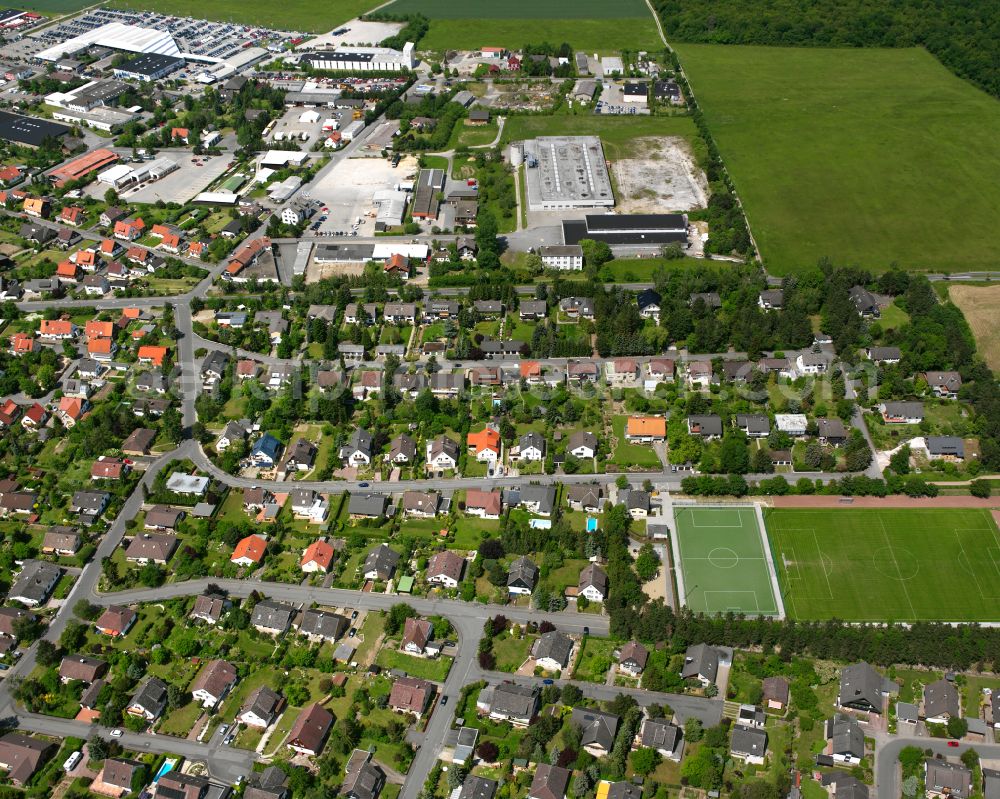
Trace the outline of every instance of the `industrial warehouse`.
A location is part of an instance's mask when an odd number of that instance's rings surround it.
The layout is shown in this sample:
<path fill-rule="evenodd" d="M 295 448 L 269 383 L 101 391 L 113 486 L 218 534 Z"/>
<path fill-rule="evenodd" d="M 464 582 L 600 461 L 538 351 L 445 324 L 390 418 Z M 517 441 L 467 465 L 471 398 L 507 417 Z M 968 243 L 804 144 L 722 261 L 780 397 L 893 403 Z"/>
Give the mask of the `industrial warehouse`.
<path fill-rule="evenodd" d="M 526 169 L 528 208 L 533 211 L 581 208 L 614 207 L 615 199 L 601 141 L 597 136 L 547 136 L 525 141 L 520 149 L 515 145 L 512 149 L 512 161 L 516 166 L 523 159 Z"/>
<path fill-rule="evenodd" d="M 331 71 L 373 71 L 388 72 L 408 70 L 414 68 L 416 64 L 413 43 L 407 42 L 402 51 L 379 47 L 367 48 L 363 47 L 337 48 L 333 50 L 299 54 L 298 63 L 308 65 L 312 70 Z"/>

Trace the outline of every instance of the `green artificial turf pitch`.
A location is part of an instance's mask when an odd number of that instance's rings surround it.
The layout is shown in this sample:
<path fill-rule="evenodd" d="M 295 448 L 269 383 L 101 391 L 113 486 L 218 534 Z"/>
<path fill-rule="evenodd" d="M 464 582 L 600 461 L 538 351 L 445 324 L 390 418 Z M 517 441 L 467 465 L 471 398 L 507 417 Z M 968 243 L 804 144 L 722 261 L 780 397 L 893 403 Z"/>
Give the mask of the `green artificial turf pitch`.
<path fill-rule="evenodd" d="M 923 49 L 811 48 L 676 44 L 676 48 L 699 105 L 742 200 L 767 270 L 780 276 L 814 268 L 820 258 L 881 271 L 895 264 L 904 269 L 952 272 L 995 268 L 1000 239 L 995 210 L 1000 206 L 1000 150 L 996 146 L 996 132 L 1000 127 L 1000 102 L 951 73 Z"/>
<path fill-rule="evenodd" d="M 1000 535 L 988 511 L 975 509 L 831 509 L 819 510 L 773 509 L 766 512 L 766 523 L 787 615 L 802 620 L 837 618 L 849 621 L 1000 621 Z"/>
<path fill-rule="evenodd" d="M 695 611 L 714 614 L 732 611 L 755 615 L 777 615 L 778 605 L 772 589 L 771 575 L 754 507 L 675 507 L 674 511 L 677 540 L 685 595 L 681 602 Z"/>

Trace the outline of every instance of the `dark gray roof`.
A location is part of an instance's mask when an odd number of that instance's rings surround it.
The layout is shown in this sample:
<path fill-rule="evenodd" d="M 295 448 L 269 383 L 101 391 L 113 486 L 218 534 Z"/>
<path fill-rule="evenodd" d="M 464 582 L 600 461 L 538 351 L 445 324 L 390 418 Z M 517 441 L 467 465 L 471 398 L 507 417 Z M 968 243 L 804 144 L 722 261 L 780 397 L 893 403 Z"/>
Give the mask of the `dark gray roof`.
<path fill-rule="evenodd" d="M 964 458 L 964 440 L 956 436 L 927 436 L 926 441 L 927 449 L 930 456 L 936 456 L 949 455 L 961 458 Z"/>
<path fill-rule="evenodd" d="M 290 604 L 273 600 L 264 600 L 257 603 L 253 611 L 251 623 L 255 626 L 271 630 L 278 630 L 283 631 L 288 629 L 295 614 L 295 608 Z"/>
<path fill-rule="evenodd" d="M 844 668 L 841 675 L 840 690 L 840 703 L 845 706 L 868 707 L 878 710 L 882 708 L 884 679 L 874 668 L 865 662 L 861 662 Z"/>
<path fill-rule="evenodd" d="M 943 716 L 957 717 L 960 713 L 959 704 L 959 694 L 955 684 L 947 680 L 941 679 L 927 685 L 924 690 L 924 715 L 928 718 Z"/>
<path fill-rule="evenodd" d="M 864 735 L 859 724 L 855 718 L 846 714 L 838 714 L 826 722 L 826 738 L 832 742 L 832 753 L 845 755 L 849 754 L 859 759 L 864 756 Z"/>
<path fill-rule="evenodd" d="M 366 574 L 371 571 L 377 572 L 378 576 L 383 579 L 387 579 L 394 571 L 400 559 L 400 555 L 384 543 L 369 552 L 366 558 L 362 569 L 362 573 Z"/>
<path fill-rule="evenodd" d="M 924 419 L 924 414 L 923 402 L 904 401 L 898 402 L 887 402 L 883 403 L 886 415 L 897 417 Z"/>
<path fill-rule="evenodd" d="M 823 438 L 846 438 L 847 432 L 843 423 L 839 418 L 817 419 L 818 435 Z"/>
<path fill-rule="evenodd" d="M 304 611 L 298 622 L 299 632 L 308 635 L 321 636 L 329 640 L 334 640 L 340 637 L 349 625 L 348 619 L 340 614 L 314 609 L 309 609 Z"/>
<path fill-rule="evenodd" d="M 463 783 L 458 799 L 493 799 L 496 793 L 499 784 L 494 780 L 470 774 L 466 778 Z"/>
<path fill-rule="evenodd" d="M 538 568 L 527 556 L 522 556 L 513 562 L 509 569 L 507 583 L 508 587 L 515 586 L 521 586 L 533 590 L 537 580 L 539 572 Z"/>
<path fill-rule="evenodd" d="M 567 665 L 573 645 L 573 640 L 561 632 L 553 630 L 540 636 L 533 646 L 533 655 L 536 659 L 549 658 L 563 666 Z"/>
<path fill-rule="evenodd" d="M 938 793 L 947 793 L 955 799 L 965 799 L 971 794 L 971 771 L 963 765 L 937 759 L 927 759 L 925 781 L 928 791 L 932 790 Z"/>
<path fill-rule="evenodd" d="M 528 485 L 520 488 L 520 504 L 537 503 L 539 507 L 539 513 L 546 514 L 551 513 L 553 508 L 556 494 L 556 490 L 554 486 Z"/>
<path fill-rule="evenodd" d="M 597 746 L 609 752 L 613 746 L 620 721 L 620 718 L 616 715 L 588 708 L 573 708 L 571 722 L 582 730 L 581 743 L 584 747 L 591 746 Z"/>
<path fill-rule="evenodd" d="M 662 717 L 657 719 L 645 719 L 640 732 L 642 746 L 668 751 L 672 751 L 676 748 L 680 735 L 680 729 Z"/>
<path fill-rule="evenodd" d="M 167 687 L 165 683 L 157 678 L 151 677 L 144 682 L 134 695 L 131 703 L 154 715 L 159 715 L 165 707 L 167 702 Z"/>
<path fill-rule="evenodd" d="M 642 799 L 643 791 L 641 786 L 629 781 L 618 781 L 611 784 L 608 791 L 607 799 Z"/>
<path fill-rule="evenodd" d="M 738 725 L 733 728 L 730 752 L 737 754 L 747 755 L 760 758 L 766 754 L 768 737 L 764 730 Z"/>
<path fill-rule="evenodd" d="M 767 434 L 770 430 L 770 425 L 768 416 L 761 414 L 737 414 L 736 419 L 736 423 L 737 427 L 744 429 L 750 434 Z"/>
<path fill-rule="evenodd" d="M 838 799 L 869 799 L 869 787 L 850 774 L 838 772 L 830 776 L 828 783 L 824 779 L 824 784 L 834 784 L 834 796 Z"/>
<path fill-rule="evenodd" d="M 532 717 L 537 706 L 538 696 L 538 689 L 533 686 L 519 685 L 508 681 L 495 686 L 490 707 L 491 712 L 517 718 Z"/>
<path fill-rule="evenodd" d="M 376 518 L 384 514 L 386 503 L 386 499 L 384 495 L 378 494 L 351 494 L 349 502 L 348 511 L 350 515 L 358 515 Z"/>
<path fill-rule="evenodd" d="M 722 419 L 717 415 L 711 413 L 706 415 L 692 415 L 688 416 L 688 423 L 690 431 L 698 428 L 699 432 L 697 434 L 703 436 L 722 436 Z"/>
<path fill-rule="evenodd" d="M 61 569 L 55 565 L 41 561 L 30 560 L 25 563 L 20 574 L 10 590 L 9 595 L 11 599 L 21 599 L 40 604 L 46 600 L 53 586 L 61 576 Z"/>
<path fill-rule="evenodd" d="M 685 660 L 681 675 L 685 679 L 693 677 L 701 677 L 714 683 L 718 673 L 719 653 L 716 648 L 704 643 L 700 643 L 689 647 L 685 655 Z"/>

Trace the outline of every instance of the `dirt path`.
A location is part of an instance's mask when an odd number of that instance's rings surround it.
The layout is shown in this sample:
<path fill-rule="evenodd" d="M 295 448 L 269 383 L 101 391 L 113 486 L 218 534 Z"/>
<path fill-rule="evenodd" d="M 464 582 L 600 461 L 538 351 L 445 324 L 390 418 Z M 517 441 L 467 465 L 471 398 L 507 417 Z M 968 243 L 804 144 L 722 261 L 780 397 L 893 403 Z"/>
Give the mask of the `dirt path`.
<path fill-rule="evenodd" d="M 951 497 L 947 496 L 931 498 L 912 498 L 901 495 L 893 495 L 886 497 L 859 497 L 847 498 L 835 496 L 788 496 L 771 498 L 771 504 L 777 508 L 902 508 L 959 509 L 974 508 L 993 509 L 1000 508 L 1000 498 Z"/>

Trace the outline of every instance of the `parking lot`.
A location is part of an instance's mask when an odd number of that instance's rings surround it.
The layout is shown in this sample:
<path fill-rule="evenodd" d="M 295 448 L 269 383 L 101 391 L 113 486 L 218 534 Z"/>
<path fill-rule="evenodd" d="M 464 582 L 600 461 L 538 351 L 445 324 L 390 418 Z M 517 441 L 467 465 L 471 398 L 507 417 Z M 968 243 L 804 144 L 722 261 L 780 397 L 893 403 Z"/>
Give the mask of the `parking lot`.
<path fill-rule="evenodd" d="M 245 47 L 253 45 L 265 47 L 269 45 L 279 46 L 300 35 L 294 32 L 278 32 L 263 28 L 215 22 L 187 17 L 174 17 L 152 12 L 137 12 L 97 9 L 30 35 L 21 42 L 31 42 L 35 52 L 91 31 L 103 25 L 115 22 L 169 32 L 176 42 L 181 53 L 219 60 L 236 55 Z"/>
<path fill-rule="evenodd" d="M 650 113 L 648 104 L 628 103 L 624 101 L 622 88 L 621 84 L 606 80 L 603 85 L 600 97 L 595 105 L 594 113 L 608 115 L 646 115 Z"/>
<path fill-rule="evenodd" d="M 154 203 L 160 200 L 167 202 L 185 203 L 204 190 L 228 169 L 229 157 L 225 155 L 212 157 L 204 156 L 196 158 L 187 154 L 171 153 L 163 156 L 177 163 L 178 168 L 161 179 L 121 193 L 122 198 L 132 202 Z M 96 199 L 101 199 L 109 186 L 95 181 L 85 188 L 85 192 Z M 128 160 L 131 150 L 117 150 L 124 160 Z"/>
<path fill-rule="evenodd" d="M 402 181 L 414 179 L 417 171 L 417 159 L 408 155 L 394 169 L 389 160 L 372 158 L 346 158 L 309 186 L 309 194 L 328 208 L 327 217 L 314 232 L 322 235 L 351 234 L 355 232 L 361 237 L 374 236 L 375 230 L 373 196 L 376 191 L 390 189 Z M 357 224 L 358 217 L 363 221 Z"/>

